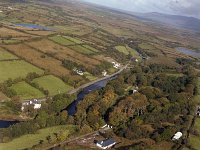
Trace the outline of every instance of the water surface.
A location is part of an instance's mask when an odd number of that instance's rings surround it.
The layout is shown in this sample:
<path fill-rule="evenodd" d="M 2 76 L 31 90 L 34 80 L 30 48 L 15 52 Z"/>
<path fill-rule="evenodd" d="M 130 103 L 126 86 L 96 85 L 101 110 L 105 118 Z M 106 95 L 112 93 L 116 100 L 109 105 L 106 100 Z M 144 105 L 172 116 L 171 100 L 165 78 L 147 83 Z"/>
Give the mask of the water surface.
<path fill-rule="evenodd" d="M 181 47 L 177 47 L 179 48 L 176 48 L 176 50 L 184 54 L 196 57 L 200 57 L 200 52 L 195 52 L 186 48 Z"/>

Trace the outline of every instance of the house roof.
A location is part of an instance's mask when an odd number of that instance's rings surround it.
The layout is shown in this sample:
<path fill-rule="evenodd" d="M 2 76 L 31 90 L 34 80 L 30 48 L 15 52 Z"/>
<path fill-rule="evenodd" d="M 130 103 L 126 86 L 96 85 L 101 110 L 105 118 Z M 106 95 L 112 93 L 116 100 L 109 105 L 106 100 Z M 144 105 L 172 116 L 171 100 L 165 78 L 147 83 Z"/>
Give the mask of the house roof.
<path fill-rule="evenodd" d="M 112 138 L 108 139 L 96 142 L 99 144 L 103 147 L 109 146 L 110 145 L 116 143 Z"/>

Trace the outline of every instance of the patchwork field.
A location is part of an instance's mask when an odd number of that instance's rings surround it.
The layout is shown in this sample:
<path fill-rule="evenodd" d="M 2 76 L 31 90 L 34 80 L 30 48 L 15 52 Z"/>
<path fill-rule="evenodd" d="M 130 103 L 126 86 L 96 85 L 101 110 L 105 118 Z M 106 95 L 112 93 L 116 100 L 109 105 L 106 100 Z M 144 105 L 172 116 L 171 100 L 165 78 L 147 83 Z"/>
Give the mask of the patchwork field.
<path fill-rule="evenodd" d="M 17 96 L 18 96 L 22 99 L 24 100 L 28 100 L 36 98 L 41 98 L 45 97 L 43 93 L 37 89 L 35 88 L 23 81 L 24 82 L 20 82 L 15 84 L 11 86 L 11 90 L 12 88 L 15 92 L 16 90 Z"/>
<path fill-rule="evenodd" d="M 1 38 L 2 37 L 10 37 L 8 36 L 13 37 L 17 37 L 21 36 L 26 37 L 30 37 L 30 35 L 20 32 L 10 29 L 2 27 L 0 27 Z"/>
<path fill-rule="evenodd" d="M 69 75 L 69 70 L 63 67 L 61 61 L 58 60 L 48 56 L 43 53 L 42 53 L 23 44 L 20 44 L 16 45 L 7 45 L 6 48 L 7 48 L 18 56 L 22 57 L 24 59 L 32 64 L 41 68 L 55 75 L 60 76 Z"/>
<path fill-rule="evenodd" d="M 0 149 L 3 150 L 19 150 L 23 149 L 30 148 L 34 145 L 35 145 L 39 144 L 40 140 L 43 140 L 45 145 L 46 144 L 49 142 L 46 139 L 47 136 L 51 136 L 52 142 L 56 141 L 56 137 L 55 137 L 54 133 L 58 133 L 59 134 L 63 133 L 63 136 L 66 137 L 70 134 L 73 134 L 75 131 L 76 127 L 71 125 L 59 125 L 61 126 L 56 126 L 39 130 L 38 130 L 36 134 L 28 134 L 15 139 L 10 142 L 6 143 L 0 143 Z"/>
<path fill-rule="evenodd" d="M 22 78 L 26 77 L 27 74 L 32 72 L 36 72 L 38 74 L 42 74 L 45 72 L 40 69 L 22 60 L 15 60 L 13 61 L 1 61 L 0 64 L 0 83 L 5 81 L 9 79 L 9 78 L 14 79 L 21 77 Z"/>
<path fill-rule="evenodd" d="M 72 60 L 80 64 L 84 65 L 88 67 L 93 67 L 93 65 L 97 65 L 100 64 L 100 61 L 87 56 L 69 48 L 64 46 L 62 46 L 51 41 L 46 39 L 43 39 L 39 41 L 30 42 L 27 44 L 36 49 L 38 49 L 43 52 L 49 54 L 51 54 L 58 59 L 63 60 L 63 59 L 67 59 Z"/>
<path fill-rule="evenodd" d="M 89 54 L 87 55 L 94 54 L 97 52 L 93 50 L 85 47 L 83 46 L 78 45 L 76 46 L 70 46 L 68 47 L 74 50 L 83 54 Z"/>
<path fill-rule="evenodd" d="M 72 89 L 72 87 L 66 84 L 60 79 L 54 76 L 50 75 L 46 76 L 45 76 L 38 78 L 34 79 L 33 82 L 38 84 L 40 88 L 41 86 L 44 89 L 49 91 L 49 95 L 52 96 L 60 93 L 64 93 Z"/>
<path fill-rule="evenodd" d="M 88 72 L 84 72 L 84 75 L 88 80 L 92 81 L 98 78 L 94 76 Z"/>

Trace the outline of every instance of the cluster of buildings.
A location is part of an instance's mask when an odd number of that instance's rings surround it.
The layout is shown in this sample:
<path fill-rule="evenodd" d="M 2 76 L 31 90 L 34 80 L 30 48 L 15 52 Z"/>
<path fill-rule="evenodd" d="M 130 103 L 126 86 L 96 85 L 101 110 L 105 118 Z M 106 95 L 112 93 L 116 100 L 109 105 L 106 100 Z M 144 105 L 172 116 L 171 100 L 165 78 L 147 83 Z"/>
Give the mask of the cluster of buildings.
<path fill-rule="evenodd" d="M 114 68 L 119 69 L 121 66 L 122 65 L 116 62 L 112 62 Z"/>
<path fill-rule="evenodd" d="M 23 102 L 22 105 L 21 109 L 22 111 L 26 108 L 25 107 L 29 106 L 33 106 L 34 109 L 40 109 L 42 105 L 41 104 L 37 99 L 33 99 L 35 100 L 26 101 L 28 102 Z"/>
<path fill-rule="evenodd" d="M 82 76 L 84 75 L 83 71 L 79 70 L 76 68 L 74 68 L 73 71 Z"/>

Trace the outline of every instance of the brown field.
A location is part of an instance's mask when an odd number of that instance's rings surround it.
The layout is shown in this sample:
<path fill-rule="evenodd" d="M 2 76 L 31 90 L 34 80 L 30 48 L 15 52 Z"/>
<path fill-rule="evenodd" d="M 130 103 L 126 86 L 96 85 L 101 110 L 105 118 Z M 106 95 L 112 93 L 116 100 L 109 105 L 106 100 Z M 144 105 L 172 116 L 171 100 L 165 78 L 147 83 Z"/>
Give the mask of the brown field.
<path fill-rule="evenodd" d="M 6 37 L 10 36 L 15 37 L 21 37 L 19 36 L 26 37 L 30 37 L 30 35 L 20 32 L 10 29 L 2 27 L 1 29 L 0 27 L 0 33 L 1 37 Z"/>
<path fill-rule="evenodd" d="M 61 63 L 61 61 L 55 59 L 35 50 L 31 48 L 30 47 L 23 44 L 19 44 L 17 45 L 9 45 L 5 46 L 9 51 L 20 57 L 21 57 L 30 63 L 36 66 L 48 71 L 53 74 L 57 76 L 69 75 L 70 71 L 63 67 Z"/>
<path fill-rule="evenodd" d="M 5 96 L 1 91 L 0 94 L 0 102 L 6 100 L 10 99 L 7 97 L 6 98 L 6 94 Z"/>
<path fill-rule="evenodd" d="M 146 64 L 158 64 L 165 65 L 171 67 L 177 67 L 180 65 L 176 63 L 174 59 L 168 57 L 162 56 L 160 56 L 158 57 L 151 58 L 147 60 Z"/>
<path fill-rule="evenodd" d="M 40 36 L 44 36 L 49 35 L 55 33 L 52 31 L 46 31 L 32 30 L 27 30 L 26 33 L 39 35 Z"/>
<path fill-rule="evenodd" d="M 32 42 L 27 43 L 32 47 L 37 48 L 43 52 L 46 53 L 54 54 L 55 57 L 62 60 L 63 59 L 68 59 L 76 62 L 87 66 L 90 67 L 94 67 L 92 66 L 100 64 L 100 61 L 89 57 L 80 53 L 79 53 L 74 50 L 68 48 L 64 46 L 62 46 L 51 41 L 46 39 L 41 39 L 43 40 Z"/>

